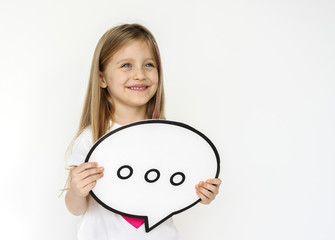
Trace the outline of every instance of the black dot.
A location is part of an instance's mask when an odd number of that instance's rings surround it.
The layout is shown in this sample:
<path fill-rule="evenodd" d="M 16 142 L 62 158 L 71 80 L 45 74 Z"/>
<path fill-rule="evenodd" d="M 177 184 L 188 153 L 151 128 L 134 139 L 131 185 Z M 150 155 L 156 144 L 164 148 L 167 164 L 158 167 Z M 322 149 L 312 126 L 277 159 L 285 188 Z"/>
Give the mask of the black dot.
<path fill-rule="evenodd" d="M 180 172 L 177 172 L 173 174 L 170 179 L 170 183 L 175 186 L 178 186 L 182 184 L 185 180 L 185 178 L 186 178 L 184 173 Z M 174 179 L 178 176 L 181 176 L 181 179 Z"/>
<path fill-rule="evenodd" d="M 130 178 L 132 176 L 133 172 L 133 171 L 132 167 L 128 165 L 123 165 L 125 166 L 122 166 L 118 169 L 117 174 L 117 175 L 119 178 L 124 180 Z M 125 169 L 126 169 L 130 170 L 127 172 L 123 171 L 124 172 L 120 172 Z"/>
<path fill-rule="evenodd" d="M 144 177 L 147 182 L 151 183 L 155 182 L 159 179 L 160 175 L 160 172 L 156 169 L 151 169 L 147 171 Z M 149 174 L 151 173 L 155 173 L 155 177 L 151 179 L 149 179 Z"/>

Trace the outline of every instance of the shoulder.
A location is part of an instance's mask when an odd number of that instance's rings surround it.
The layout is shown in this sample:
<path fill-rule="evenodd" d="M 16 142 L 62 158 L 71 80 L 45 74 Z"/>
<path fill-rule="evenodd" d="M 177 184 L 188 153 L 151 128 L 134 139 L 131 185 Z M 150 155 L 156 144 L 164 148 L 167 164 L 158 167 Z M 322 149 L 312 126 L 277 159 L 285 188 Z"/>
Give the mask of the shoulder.
<path fill-rule="evenodd" d="M 83 148 L 91 148 L 91 147 L 93 144 L 92 130 L 89 126 L 89 128 L 87 128 L 82 132 L 80 134 L 75 140 L 74 142 L 72 151 Z"/>
<path fill-rule="evenodd" d="M 72 166 L 77 166 L 84 162 L 87 154 L 92 146 L 93 145 L 93 141 L 92 132 L 91 128 L 87 128 L 75 139 L 70 152 L 67 160 L 68 164 L 67 165 L 71 167 Z"/>
<path fill-rule="evenodd" d="M 84 129 L 79 135 L 76 139 L 76 141 L 91 141 L 93 144 L 92 131 L 91 127 L 88 127 Z"/>

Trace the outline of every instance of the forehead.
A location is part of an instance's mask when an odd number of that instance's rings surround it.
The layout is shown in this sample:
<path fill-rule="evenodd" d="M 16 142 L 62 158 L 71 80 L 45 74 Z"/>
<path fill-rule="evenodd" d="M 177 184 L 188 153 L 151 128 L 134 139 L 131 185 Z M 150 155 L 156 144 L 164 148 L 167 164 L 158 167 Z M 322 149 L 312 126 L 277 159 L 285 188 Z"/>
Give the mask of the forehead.
<path fill-rule="evenodd" d="M 122 58 L 141 58 L 139 57 L 148 58 L 154 58 L 152 49 L 150 47 L 146 40 L 140 39 L 135 39 L 137 40 L 132 40 L 126 43 L 117 50 L 113 55 L 111 59 L 112 60 L 114 60 Z"/>

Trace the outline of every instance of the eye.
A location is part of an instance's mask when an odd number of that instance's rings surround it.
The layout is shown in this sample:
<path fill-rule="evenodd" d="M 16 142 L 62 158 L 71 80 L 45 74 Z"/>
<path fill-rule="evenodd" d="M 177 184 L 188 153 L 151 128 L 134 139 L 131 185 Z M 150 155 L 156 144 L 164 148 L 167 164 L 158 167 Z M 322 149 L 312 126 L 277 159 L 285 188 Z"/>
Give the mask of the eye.
<path fill-rule="evenodd" d="M 121 67 L 124 68 L 130 68 L 132 66 L 128 63 L 123 64 Z"/>
<path fill-rule="evenodd" d="M 147 63 L 146 65 L 145 63 L 145 67 L 154 68 L 155 68 L 155 65 L 152 63 Z"/>

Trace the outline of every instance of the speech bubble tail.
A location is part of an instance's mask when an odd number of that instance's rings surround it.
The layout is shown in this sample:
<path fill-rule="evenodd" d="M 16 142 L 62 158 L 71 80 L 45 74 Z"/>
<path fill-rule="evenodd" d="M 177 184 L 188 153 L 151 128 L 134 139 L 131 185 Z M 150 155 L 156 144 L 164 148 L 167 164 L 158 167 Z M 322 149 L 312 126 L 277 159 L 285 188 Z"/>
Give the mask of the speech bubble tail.
<path fill-rule="evenodd" d="M 149 232 L 162 223 L 170 218 L 174 215 L 178 214 L 192 207 L 197 204 L 201 201 L 200 197 L 199 199 L 184 208 L 171 213 L 167 215 L 155 216 L 145 216 L 145 231 L 148 232 Z"/>
<path fill-rule="evenodd" d="M 158 216 L 160 217 L 154 216 L 147 216 L 145 219 L 145 231 L 148 232 L 149 232 L 172 216 L 170 215 L 168 216 Z"/>

